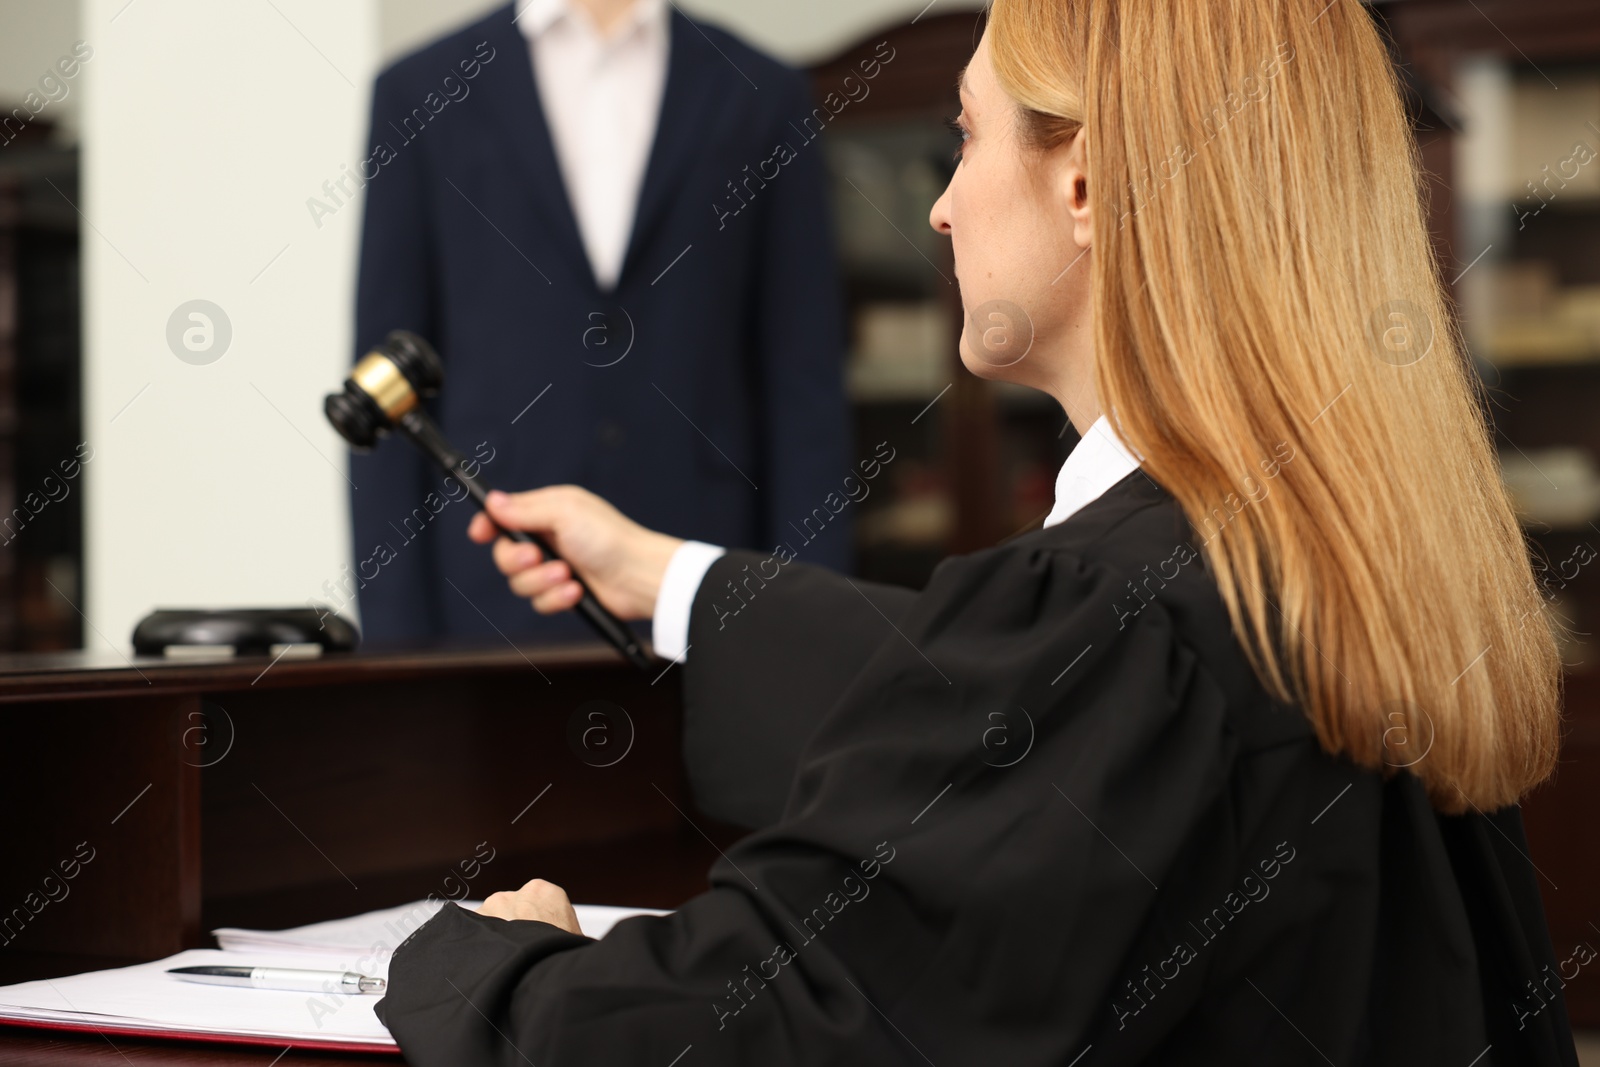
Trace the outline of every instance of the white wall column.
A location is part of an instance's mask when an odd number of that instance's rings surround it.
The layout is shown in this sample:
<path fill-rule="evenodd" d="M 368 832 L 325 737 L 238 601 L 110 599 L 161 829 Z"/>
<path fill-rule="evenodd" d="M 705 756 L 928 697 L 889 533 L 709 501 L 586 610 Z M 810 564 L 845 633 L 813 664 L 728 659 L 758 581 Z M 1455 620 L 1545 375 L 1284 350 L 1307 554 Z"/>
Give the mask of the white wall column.
<path fill-rule="evenodd" d="M 304 605 L 349 557 L 344 449 L 321 415 L 322 394 L 341 382 L 350 358 L 359 203 L 314 226 L 305 201 L 360 158 L 378 52 L 377 0 L 82 0 L 81 36 L 94 51 L 82 73 L 83 172 L 77 206 L 83 218 L 84 342 L 84 436 L 93 456 L 86 466 L 85 646 L 127 648 L 135 621 L 155 606 Z"/>

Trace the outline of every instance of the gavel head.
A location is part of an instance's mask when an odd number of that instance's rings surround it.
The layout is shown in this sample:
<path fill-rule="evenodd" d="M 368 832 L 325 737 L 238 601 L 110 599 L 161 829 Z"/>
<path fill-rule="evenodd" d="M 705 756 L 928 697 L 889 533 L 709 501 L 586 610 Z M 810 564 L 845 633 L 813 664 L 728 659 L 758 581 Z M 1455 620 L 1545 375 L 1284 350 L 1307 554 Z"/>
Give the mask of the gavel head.
<path fill-rule="evenodd" d="M 330 394 L 325 399 L 324 410 L 331 424 L 355 450 L 364 451 L 372 448 L 405 414 L 436 394 L 442 384 L 443 370 L 438 355 L 422 337 L 408 331 L 396 330 L 357 363 L 342 392 Z"/>

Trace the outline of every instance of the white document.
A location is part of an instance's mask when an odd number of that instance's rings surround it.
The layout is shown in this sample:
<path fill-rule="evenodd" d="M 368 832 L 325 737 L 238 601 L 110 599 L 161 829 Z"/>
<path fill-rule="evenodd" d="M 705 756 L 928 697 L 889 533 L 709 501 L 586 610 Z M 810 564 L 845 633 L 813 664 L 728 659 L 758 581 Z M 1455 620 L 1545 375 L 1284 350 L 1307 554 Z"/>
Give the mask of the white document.
<path fill-rule="evenodd" d="M 165 973 L 168 968 L 203 965 L 255 965 L 335 970 L 341 967 L 330 954 L 238 953 L 215 950 L 190 950 L 160 961 L 129 967 L 0 987 L 0 1020 L 86 1026 L 109 1032 L 164 1032 L 235 1037 L 298 1044 L 334 1043 L 393 1047 L 393 1040 L 373 1011 L 378 995 L 314 994 L 211 985 L 184 981 Z M 387 957 L 372 973 L 383 978 L 387 972 Z"/>
<path fill-rule="evenodd" d="M 32 1022 L 69 1027 L 89 1027 L 109 1033 L 161 1032 L 238 1039 L 270 1044 L 394 1047 L 392 1038 L 373 1012 L 378 995 L 291 992 L 211 985 L 185 981 L 165 973 L 169 968 L 202 965 L 268 966 L 356 972 L 385 979 L 394 948 L 445 905 L 438 900 L 421 902 L 277 932 L 228 928 L 213 931 L 222 949 L 190 950 L 157 962 L 0 987 L 0 1021 Z M 600 938 L 620 920 L 639 915 L 665 915 L 664 911 L 577 904 L 580 927 L 587 936 Z"/>
<path fill-rule="evenodd" d="M 405 938 L 433 917 L 444 901 L 422 901 L 367 913 L 349 918 L 318 923 L 282 931 L 267 931 L 232 928 L 220 928 L 212 931 L 222 949 L 232 951 L 255 950 L 329 953 L 359 959 L 391 954 Z M 664 915 L 670 912 L 656 910 L 580 904 L 574 906 L 582 933 L 593 938 L 600 939 L 620 920 L 637 915 Z M 473 911 L 481 905 L 481 901 L 462 901 L 459 905 Z"/>

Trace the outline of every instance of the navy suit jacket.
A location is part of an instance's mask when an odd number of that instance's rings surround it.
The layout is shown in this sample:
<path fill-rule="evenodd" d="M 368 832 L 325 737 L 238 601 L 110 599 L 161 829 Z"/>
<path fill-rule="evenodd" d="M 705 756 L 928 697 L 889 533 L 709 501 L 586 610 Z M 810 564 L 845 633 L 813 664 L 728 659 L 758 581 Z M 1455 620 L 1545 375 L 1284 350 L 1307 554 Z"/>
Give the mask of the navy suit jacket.
<path fill-rule="evenodd" d="M 770 550 L 784 541 L 804 560 L 845 570 L 850 564 L 850 508 L 839 505 L 852 451 L 843 383 L 842 301 L 820 132 L 828 113 L 815 113 L 806 76 L 673 9 L 664 101 L 620 278 L 612 292 L 600 289 L 585 254 L 538 97 L 529 47 L 508 6 L 392 65 L 375 83 L 370 158 L 360 164 L 366 195 L 358 290 L 357 356 L 399 327 L 432 340 L 445 363 L 445 387 L 430 407 L 449 439 L 480 460 L 487 482 L 510 491 L 563 483 L 583 484 L 646 526 L 685 538 Z M 355 570 L 367 640 L 585 638 L 591 633 L 572 615 L 544 619 L 508 591 L 486 548 L 465 539 L 473 505 L 404 442 L 390 441 L 352 461 Z"/>

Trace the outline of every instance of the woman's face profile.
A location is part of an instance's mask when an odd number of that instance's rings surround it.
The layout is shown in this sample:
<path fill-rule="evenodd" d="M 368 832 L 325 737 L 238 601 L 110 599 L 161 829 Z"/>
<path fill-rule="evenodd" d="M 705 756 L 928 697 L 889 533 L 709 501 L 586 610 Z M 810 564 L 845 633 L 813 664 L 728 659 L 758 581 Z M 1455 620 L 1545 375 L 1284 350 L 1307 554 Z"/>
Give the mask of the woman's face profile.
<path fill-rule="evenodd" d="M 951 237 L 965 320 L 959 351 L 966 368 L 979 377 L 1011 381 L 1054 392 L 1071 373 L 1062 362 L 1087 359 L 1090 351 L 1089 290 L 1090 221 L 1081 132 L 1069 144 L 1040 153 L 1023 141 L 1018 105 L 1002 89 L 992 67 L 989 39 L 986 33 L 962 76 L 960 125 L 962 142 L 954 175 L 929 214 L 932 228 Z"/>

